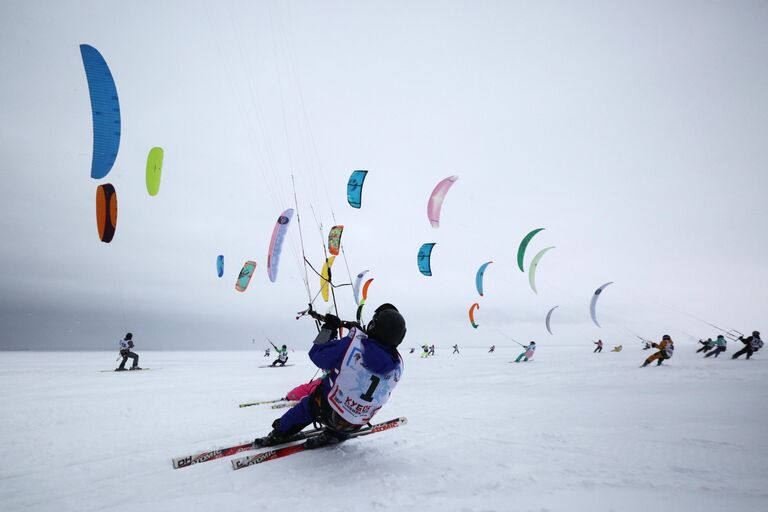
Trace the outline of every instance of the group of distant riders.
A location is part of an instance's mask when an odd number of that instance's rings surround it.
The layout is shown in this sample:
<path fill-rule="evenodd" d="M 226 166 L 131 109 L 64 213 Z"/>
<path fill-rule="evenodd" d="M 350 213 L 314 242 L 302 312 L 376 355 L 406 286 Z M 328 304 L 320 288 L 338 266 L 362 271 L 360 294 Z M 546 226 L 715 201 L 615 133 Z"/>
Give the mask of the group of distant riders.
<path fill-rule="evenodd" d="M 744 347 L 732 355 L 732 359 L 737 359 L 742 355 L 746 355 L 746 359 L 750 359 L 751 356 L 762 348 L 764 344 L 758 331 L 753 331 L 750 337 L 739 336 L 737 339 L 743 343 Z M 723 334 L 717 336 L 715 340 L 709 338 L 706 340 L 699 340 L 698 344 L 703 345 L 695 352 L 699 353 L 704 352 L 704 357 L 708 357 L 712 356 L 717 357 L 721 353 L 727 351 L 727 340 Z"/>

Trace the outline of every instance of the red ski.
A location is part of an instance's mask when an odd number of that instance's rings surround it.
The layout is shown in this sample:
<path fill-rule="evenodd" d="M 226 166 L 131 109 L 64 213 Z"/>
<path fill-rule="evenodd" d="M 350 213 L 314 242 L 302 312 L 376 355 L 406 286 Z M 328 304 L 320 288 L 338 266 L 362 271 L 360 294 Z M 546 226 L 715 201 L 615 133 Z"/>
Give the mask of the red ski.
<path fill-rule="evenodd" d="M 257 449 L 252 442 L 241 444 L 199 453 L 195 455 L 180 457 L 172 459 L 174 469 L 184 468 L 195 464 L 227 457 L 245 451 Z M 290 442 L 303 440 L 320 433 L 322 429 L 312 429 L 300 433 L 293 437 Z"/>
<path fill-rule="evenodd" d="M 258 464 L 287 456 L 307 450 L 304 444 L 298 444 L 274 448 L 269 450 L 252 455 L 235 459 L 231 461 L 235 470 Z M 381 423 L 375 424 L 369 427 L 364 428 L 350 435 L 350 438 L 359 437 L 387 430 L 398 427 L 407 423 L 407 419 L 404 416 Z"/>

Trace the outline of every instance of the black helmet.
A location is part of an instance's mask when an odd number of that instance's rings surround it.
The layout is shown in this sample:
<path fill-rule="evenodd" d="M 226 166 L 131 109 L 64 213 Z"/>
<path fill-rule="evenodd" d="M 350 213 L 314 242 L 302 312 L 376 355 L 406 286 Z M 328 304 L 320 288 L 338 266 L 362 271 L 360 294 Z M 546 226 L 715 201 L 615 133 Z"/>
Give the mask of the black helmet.
<path fill-rule="evenodd" d="M 377 309 L 367 327 L 367 335 L 387 346 L 396 347 L 401 343 L 405 336 L 406 332 L 406 327 L 405 320 L 395 307 L 390 304 L 384 304 Z"/>
<path fill-rule="evenodd" d="M 387 310 L 391 310 L 398 311 L 398 309 L 393 305 L 389 303 L 384 303 L 375 309 L 374 315 L 383 311 Z"/>
<path fill-rule="evenodd" d="M 283 349 L 287 349 L 287 345 L 283 344 L 282 347 Z"/>
<path fill-rule="evenodd" d="M 759 331 L 753 331 L 752 335 L 758 337 L 760 337 L 760 335 Z"/>
<path fill-rule="evenodd" d="M 671 337 L 670 336 L 665 334 L 664 336 L 663 334 L 662 340 L 671 340 Z"/>
<path fill-rule="evenodd" d="M 133 335 L 130 332 L 125 335 L 125 340 L 131 340 Z"/>
<path fill-rule="evenodd" d="M 720 339 L 725 337 L 721 334 L 722 335 L 718 335 L 717 338 Z M 710 339 L 711 341 L 711 338 Z"/>

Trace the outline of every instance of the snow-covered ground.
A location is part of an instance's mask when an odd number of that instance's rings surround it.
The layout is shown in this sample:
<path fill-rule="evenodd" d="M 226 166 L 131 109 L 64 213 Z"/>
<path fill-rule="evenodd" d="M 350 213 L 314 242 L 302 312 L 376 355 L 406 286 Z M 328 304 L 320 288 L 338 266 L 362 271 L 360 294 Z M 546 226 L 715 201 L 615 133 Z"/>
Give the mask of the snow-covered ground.
<path fill-rule="evenodd" d="M 550 346 L 543 342 L 532 363 L 510 364 L 518 350 L 504 347 L 489 355 L 485 349 L 463 349 L 459 356 L 441 347 L 433 359 L 405 353 L 405 377 L 376 421 L 406 415 L 407 426 L 327 449 L 304 453 L 234 472 L 226 458 L 174 471 L 170 458 L 243 441 L 265 434 L 278 413 L 265 406 L 240 409 L 237 403 L 281 397 L 295 384 L 308 380 L 315 371 L 304 352 L 291 353 L 292 368 L 256 368 L 269 361 L 261 352 L 140 352 L 142 365 L 159 371 L 112 373 L 98 371 L 113 368 L 115 353 L 0 352 L 0 510 L 252 511 L 485 510 L 748 511 L 768 510 L 768 409 L 764 394 L 768 373 L 768 351 L 750 360 L 730 361 L 734 346 L 718 360 L 700 358 L 691 344 L 679 343 L 675 357 L 664 367 L 637 368 L 648 353 L 631 344 L 621 353 L 592 354 L 590 345 Z"/>

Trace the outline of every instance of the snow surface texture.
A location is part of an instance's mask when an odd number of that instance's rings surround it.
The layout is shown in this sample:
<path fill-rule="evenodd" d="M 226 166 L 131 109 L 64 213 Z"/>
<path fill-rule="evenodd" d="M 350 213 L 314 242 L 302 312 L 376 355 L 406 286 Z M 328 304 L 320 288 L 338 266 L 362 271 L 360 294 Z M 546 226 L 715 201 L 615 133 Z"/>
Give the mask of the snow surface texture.
<path fill-rule="evenodd" d="M 304 352 L 290 353 L 291 368 L 256 369 L 267 361 L 259 352 L 141 352 L 141 366 L 163 369 L 147 372 L 99 373 L 114 366 L 114 353 L 0 353 L 0 434 L 3 456 L 0 465 L 0 509 L 8 511 L 35 510 L 78 511 L 102 510 L 297 511 L 311 510 L 602 511 L 747 511 L 768 510 L 768 441 L 764 433 L 768 412 L 763 394 L 768 368 L 768 353 L 759 353 L 750 361 L 730 359 L 734 345 L 717 360 L 701 358 L 690 344 L 680 344 L 674 358 L 662 367 L 637 368 L 649 353 L 629 344 L 621 353 L 592 354 L 592 345 L 548 346 L 542 342 L 532 362 L 513 364 L 518 348 L 499 348 L 491 355 L 480 349 L 463 350 L 459 356 L 439 347 L 436 356 L 425 360 L 405 351 L 405 377 L 376 421 L 406 415 L 408 425 L 328 449 L 308 452 L 233 472 L 228 458 L 174 471 L 170 458 L 253 439 L 268 432 L 270 423 L 281 413 L 266 406 L 239 409 L 238 403 L 281 397 L 296 384 L 311 379 L 314 369 Z"/>

